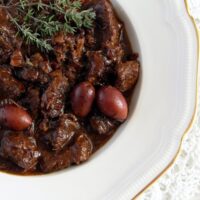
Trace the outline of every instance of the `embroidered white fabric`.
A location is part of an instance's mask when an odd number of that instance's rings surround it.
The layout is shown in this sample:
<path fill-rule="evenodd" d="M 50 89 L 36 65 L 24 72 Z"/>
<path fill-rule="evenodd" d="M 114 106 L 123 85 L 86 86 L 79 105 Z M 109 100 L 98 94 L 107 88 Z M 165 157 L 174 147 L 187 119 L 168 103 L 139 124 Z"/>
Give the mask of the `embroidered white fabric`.
<path fill-rule="evenodd" d="M 169 169 L 167 173 L 163 176 L 148 190 L 138 199 L 143 200 L 200 200 L 200 103 L 198 103 L 198 108 L 197 115 L 195 120 L 194 125 L 185 138 L 183 142 L 181 152 L 178 158 L 173 166 Z M 190 6 L 191 12 L 195 19 L 200 29 L 200 0 L 190 0 Z M 200 99 L 200 92 L 198 91 L 199 101 Z M 199 78 L 199 89 L 200 91 L 200 82 Z M 200 73 L 198 77 L 200 78 Z"/>

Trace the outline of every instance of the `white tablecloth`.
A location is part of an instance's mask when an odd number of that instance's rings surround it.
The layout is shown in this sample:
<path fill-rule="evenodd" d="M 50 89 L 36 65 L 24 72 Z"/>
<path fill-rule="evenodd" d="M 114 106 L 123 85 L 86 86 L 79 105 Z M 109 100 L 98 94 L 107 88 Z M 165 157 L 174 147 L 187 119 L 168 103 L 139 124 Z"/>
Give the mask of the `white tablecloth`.
<path fill-rule="evenodd" d="M 163 176 L 148 190 L 138 199 L 143 200 L 200 200 L 200 104 L 199 102 L 197 114 L 194 125 L 185 138 L 182 147 L 180 154 L 174 165 L 170 168 L 164 176 Z M 200 29 L 200 0 L 190 0 L 190 6 L 191 12 L 195 19 Z M 200 74 L 199 76 L 199 92 L 198 90 L 199 101 L 200 103 Z"/>

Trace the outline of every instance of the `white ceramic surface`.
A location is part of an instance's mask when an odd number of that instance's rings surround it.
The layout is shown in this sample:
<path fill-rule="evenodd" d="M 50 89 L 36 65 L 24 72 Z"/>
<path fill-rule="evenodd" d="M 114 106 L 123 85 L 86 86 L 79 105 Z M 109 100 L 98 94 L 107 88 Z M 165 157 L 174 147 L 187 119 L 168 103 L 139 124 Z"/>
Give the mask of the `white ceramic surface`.
<path fill-rule="evenodd" d="M 200 101 L 198 103 L 195 120 L 189 132 L 185 136 L 182 143 L 180 152 L 179 152 L 178 156 L 172 166 L 168 169 L 166 173 L 160 177 L 143 193 L 139 197 L 137 200 L 199 200 L 200 198 L 200 137 Z M 200 32 L 200 0 L 187 0 L 191 11 L 191 14 L 195 20 Z M 198 75 L 198 99 L 200 100 L 200 69 Z"/>
<path fill-rule="evenodd" d="M 18 199 L 23 200 L 47 199 L 50 200 L 64 200 L 68 199 L 73 200 L 103 200 L 130 199 L 134 196 L 161 172 L 170 162 L 174 157 L 179 147 L 181 139 L 193 116 L 195 108 L 196 96 L 197 50 L 197 40 L 194 28 L 186 12 L 184 1 L 164 0 L 112 0 L 121 18 L 125 23 L 132 43 L 134 48 L 140 55 L 142 70 L 142 74 L 131 105 L 129 119 L 117 132 L 113 138 L 100 150 L 95 154 L 91 160 L 83 165 L 48 175 L 23 177 L 0 173 L 0 198 L 8 200 Z"/>

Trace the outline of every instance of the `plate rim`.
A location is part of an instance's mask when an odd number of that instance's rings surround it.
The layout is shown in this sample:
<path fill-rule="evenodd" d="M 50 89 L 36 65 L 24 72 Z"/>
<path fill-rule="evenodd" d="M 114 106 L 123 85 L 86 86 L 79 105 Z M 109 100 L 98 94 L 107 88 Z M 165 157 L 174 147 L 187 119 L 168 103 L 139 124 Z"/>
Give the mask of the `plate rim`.
<path fill-rule="evenodd" d="M 197 70 L 196 77 L 196 92 L 195 103 L 195 107 L 194 112 L 190 121 L 188 125 L 181 138 L 178 149 L 176 153 L 172 159 L 162 171 L 152 180 L 141 190 L 132 198 L 132 200 L 136 200 L 149 189 L 166 173 L 171 168 L 178 158 L 181 151 L 181 148 L 183 144 L 183 142 L 186 136 L 189 132 L 189 131 L 192 127 L 194 123 L 197 112 L 198 102 L 198 87 L 199 89 L 198 83 L 198 79 L 200 60 L 200 30 L 199 30 L 194 18 L 191 12 L 189 5 L 189 0 L 184 0 L 185 7 L 186 9 L 186 13 L 188 16 L 194 27 L 197 40 L 197 61 L 196 72 Z"/>

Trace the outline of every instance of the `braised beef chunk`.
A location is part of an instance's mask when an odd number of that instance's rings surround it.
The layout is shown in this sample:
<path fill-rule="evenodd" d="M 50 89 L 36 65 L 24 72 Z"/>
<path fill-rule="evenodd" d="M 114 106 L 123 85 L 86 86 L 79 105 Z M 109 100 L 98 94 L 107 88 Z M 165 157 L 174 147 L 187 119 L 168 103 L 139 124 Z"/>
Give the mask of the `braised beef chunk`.
<path fill-rule="evenodd" d="M 11 26 L 11 22 L 10 24 L 9 18 L 5 10 L 6 9 L 0 8 L 0 59 L 0 63 L 4 63 L 9 60 L 10 57 L 14 50 L 21 46 L 21 41 L 16 37 L 16 33 L 14 29 Z"/>
<path fill-rule="evenodd" d="M 139 63 L 136 61 L 126 61 L 128 62 L 118 64 L 116 67 L 117 76 L 116 87 L 122 92 L 124 92 L 131 89 L 135 85 L 139 75 Z"/>
<path fill-rule="evenodd" d="M 64 146 L 65 146 L 70 143 L 73 138 L 78 131 L 80 127 L 80 126 L 77 119 L 74 115 L 70 114 L 64 114 L 64 115 L 60 117 L 57 123 L 55 123 L 54 128 L 53 128 L 47 133 L 45 133 L 45 139 L 47 143 L 51 143 L 49 144 L 51 145 L 53 150 L 58 151 L 62 150 Z"/>
<path fill-rule="evenodd" d="M 41 69 L 30 66 L 25 66 L 27 67 L 23 67 L 17 74 L 18 77 L 23 80 L 30 82 L 35 82 L 37 83 L 44 84 L 48 83 L 49 79 L 50 79 L 48 75 L 43 71 Z"/>
<path fill-rule="evenodd" d="M 10 41 L 9 35 L 8 37 L 8 32 L 6 30 L 2 29 L 1 31 L 0 29 L 0 54 L 1 60 L 0 58 L 0 63 L 2 63 L 6 62 L 9 58 L 13 51 L 13 49 L 12 44 L 11 46 L 9 39 Z"/>
<path fill-rule="evenodd" d="M 113 121 L 105 117 L 97 116 L 93 116 L 90 120 L 90 124 L 93 130 L 97 133 L 101 135 L 108 135 L 112 133 L 112 132 L 116 127 L 116 122 Z"/>
<path fill-rule="evenodd" d="M 44 116 L 49 116 L 47 117 L 54 118 L 59 116 L 64 113 L 65 97 L 65 93 L 67 92 L 68 86 L 68 79 L 63 75 L 62 71 L 59 70 L 55 72 L 52 75 L 53 80 L 50 82 L 48 87 L 42 96 L 41 101 L 41 105 L 42 111 Z"/>
<path fill-rule="evenodd" d="M 35 119 L 39 116 L 40 100 L 40 92 L 38 88 L 31 88 L 31 87 L 27 89 L 27 93 L 25 98 L 22 100 L 22 104 L 25 105 L 26 108 L 28 108 L 33 118 Z"/>
<path fill-rule="evenodd" d="M 71 49 L 73 61 L 75 63 L 79 63 L 79 62 L 82 57 L 84 50 L 85 52 L 85 46 L 84 48 L 85 42 L 85 38 L 84 33 L 82 33 L 75 38 L 75 43 L 73 47 Z"/>
<path fill-rule="evenodd" d="M 106 68 L 104 61 L 104 58 L 101 51 L 91 51 L 87 53 L 89 65 L 89 69 L 88 78 L 87 76 L 88 81 L 94 84 L 98 83 L 102 79 L 105 74 Z"/>
<path fill-rule="evenodd" d="M 94 49 L 95 47 L 96 40 L 95 35 L 95 31 L 93 27 L 92 29 L 86 30 L 85 40 L 86 38 L 85 46 L 90 49 Z"/>
<path fill-rule="evenodd" d="M 47 74 L 51 73 L 53 69 L 52 68 L 49 61 L 43 61 L 39 63 L 39 68 L 41 69 Z"/>
<path fill-rule="evenodd" d="M 54 37 L 53 41 L 54 47 L 54 51 L 57 58 L 57 61 L 60 62 L 67 60 L 71 60 L 76 63 L 78 63 L 83 55 L 85 42 L 84 32 L 81 33 L 76 35 L 68 34 L 67 35 L 62 32 L 60 32 Z"/>
<path fill-rule="evenodd" d="M 64 72 L 65 77 L 67 77 L 69 84 L 70 88 L 71 87 L 75 84 L 76 81 L 79 77 L 79 75 L 78 75 L 81 70 L 82 66 L 78 64 L 71 62 L 73 63 L 69 63 L 68 66 L 67 64 L 65 69 Z"/>
<path fill-rule="evenodd" d="M 31 56 L 30 61 L 33 65 L 34 67 L 38 67 L 40 64 L 40 63 L 44 61 L 44 60 L 43 56 L 39 53 L 35 53 L 35 54 Z"/>
<path fill-rule="evenodd" d="M 41 157 L 39 161 L 40 170 L 45 173 L 47 173 L 63 169 L 69 167 L 71 163 L 71 154 L 69 150 L 67 149 L 64 150 L 58 153 L 56 152 L 51 152 L 47 150 L 43 149 L 40 149 L 41 153 Z"/>
<path fill-rule="evenodd" d="M 63 33 L 65 32 L 59 32 L 59 33 L 55 35 L 52 41 L 54 46 L 54 52 L 56 56 L 58 62 L 62 62 L 66 60 L 67 58 L 67 52 L 68 54 L 70 50 L 74 44 L 75 40 L 73 35 L 69 34 L 67 35 Z"/>
<path fill-rule="evenodd" d="M 23 65 L 24 61 L 23 56 L 21 51 L 17 49 L 18 50 L 15 50 L 12 54 L 10 58 L 10 65 L 14 67 L 21 67 Z"/>
<path fill-rule="evenodd" d="M 23 133 L 19 132 L 12 132 L 5 134 L 5 135 L 1 141 L 0 151 L 0 155 L 4 158 L 10 160 L 20 167 L 24 169 L 26 171 L 33 170 L 35 167 L 38 161 L 39 156 L 40 158 L 40 153 L 38 150 L 36 142 L 34 138 L 32 137 L 25 136 Z"/>
<path fill-rule="evenodd" d="M 43 133 L 47 132 L 50 128 L 51 126 L 51 124 L 48 118 L 44 118 L 39 124 L 38 128 L 40 132 L 41 131 Z"/>
<path fill-rule="evenodd" d="M 98 26 L 96 32 L 101 47 L 104 51 L 107 57 L 113 62 L 119 62 L 122 58 L 123 54 L 123 50 L 120 43 L 120 38 L 122 27 L 122 23 L 118 20 L 110 2 L 111 1 L 105 0 L 95 0 L 92 4 L 92 8 L 95 10 L 96 14 L 96 19 Z"/>
<path fill-rule="evenodd" d="M 88 136 L 84 133 L 80 133 L 75 140 L 75 144 L 70 147 L 72 159 L 72 163 L 79 164 L 89 159 L 90 155 L 91 155 L 93 150 L 93 146 L 92 142 Z"/>
<path fill-rule="evenodd" d="M 1 99 L 5 98 L 9 99 L 7 98 L 15 99 L 25 92 L 25 88 L 23 84 L 19 81 L 14 78 L 11 71 L 8 67 L 4 67 L 0 66 L 0 97 Z"/>
<path fill-rule="evenodd" d="M 5 171 L 23 175 L 47 173 L 60 170 L 74 165 L 78 165 L 88 160 L 90 156 L 109 140 L 121 124 L 127 119 L 129 110 L 128 103 L 139 75 L 140 66 L 137 53 L 133 53 L 123 24 L 117 16 L 109 0 L 82 0 L 78 1 L 68 0 L 42 0 L 42 7 L 39 0 L 24 1 L 18 0 L 3 0 L 0 4 L 0 171 Z"/>

